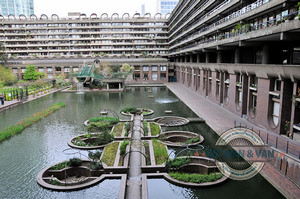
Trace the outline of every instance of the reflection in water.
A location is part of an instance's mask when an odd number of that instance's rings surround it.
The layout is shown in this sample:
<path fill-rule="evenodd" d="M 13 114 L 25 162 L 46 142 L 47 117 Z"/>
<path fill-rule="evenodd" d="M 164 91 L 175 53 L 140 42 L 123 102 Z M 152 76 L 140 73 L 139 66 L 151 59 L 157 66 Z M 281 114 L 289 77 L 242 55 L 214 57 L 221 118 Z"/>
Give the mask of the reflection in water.
<path fill-rule="evenodd" d="M 175 98 L 157 98 L 159 99 L 155 99 L 155 103 L 156 102 L 160 104 L 164 104 L 176 102 L 179 100 Z"/>

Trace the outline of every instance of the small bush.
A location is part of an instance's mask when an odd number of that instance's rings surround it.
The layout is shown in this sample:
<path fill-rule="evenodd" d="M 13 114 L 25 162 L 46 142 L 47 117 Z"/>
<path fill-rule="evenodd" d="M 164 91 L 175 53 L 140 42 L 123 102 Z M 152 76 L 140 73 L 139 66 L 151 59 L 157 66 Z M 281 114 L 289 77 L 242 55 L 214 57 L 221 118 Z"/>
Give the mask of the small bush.
<path fill-rule="evenodd" d="M 107 132 L 104 132 L 100 134 L 99 135 L 94 144 L 96 146 L 103 145 L 108 143 L 112 141 L 113 141 L 114 137 L 114 136 L 106 131 Z"/>
<path fill-rule="evenodd" d="M 100 121 L 109 123 L 110 124 L 117 124 L 120 120 L 118 118 L 112 117 L 99 117 L 97 118 L 93 118 L 89 119 L 89 122 L 100 122 Z"/>
<path fill-rule="evenodd" d="M 168 160 L 166 163 L 166 168 L 167 170 L 172 169 L 177 169 L 184 165 L 186 165 L 190 163 L 191 159 L 189 158 L 176 158 L 172 160 Z"/>
<path fill-rule="evenodd" d="M 186 143 L 189 144 L 195 143 L 199 141 L 201 139 L 198 137 L 194 137 L 196 138 L 190 138 L 189 141 L 188 139 Z"/>
<path fill-rule="evenodd" d="M 82 160 L 78 158 L 72 158 L 70 159 L 69 160 L 68 165 L 71 167 L 76 167 L 81 166 L 82 162 Z"/>
<path fill-rule="evenodd" d="M 60 170 L 68 166 L 67 163 L 68 162 L 64 162 L 60 163 L 50 167 L 50 170 Z"/>
<path fill-rule="evenodd" d="M 182 173 L 175 172 L 177 173 L 169 173 L 170 176 L 176 179 L 181 181 L 195 183 L 199 183 L 212 182 L 217 180 L 221 178 L 222 178 L 223 175 L 220 173 L 201 174 L 196 174 Z"/>
<path fill-rule="evenodd" d="M 101 151 L 97 151 L 94 153 L 90 151 L 88 154 L 88 157 L 93 160 L 99 160 L 101 156 L 102 152 L 101 154 Z"/>
<path fill-rule="evenodd" d="M 130 123 L 128 122 L 126 123 L 125 124 L 125 136 L 129 136 L 128 135 L 130 131 Z"/>
<path fill-rule="evenodd" d="M 125 140 L 121 143 L 120 148 L 120 155 L 123 156 L 125 155 L 127 145 L 129 145 L 129 141 Z"/>
<path fill-rule="evenodd" d="M 127 107 L 122 110 L 120 111 L 128 114 L 135 114 L 137 112 L 137 108 L 133 107 Z"/>
<path fill-rule="evenodd" d="M 86 146 L 86 143 L 84 141 L 80 140 L 76 140 L 72 141 L 73 144 L 77 146 Z"/>
<path fill-rule="evenodd" d="M 88 167 L 93 170 L 98 170 L 103 169 L 103 166 L 101 162 L 90 162 L 89 166 Z"/>
<path fill-rule="evenodd" d="M 90 123 L 87 127 L 87 131 L 90 132 L 96 132 L 103 131 L 108 129 L 109 123 L 107 122 L 99 121 L 101 122 Z"/>
<path fill-rule="evenodd" d="M 147 121 L 143 121 L 143 127 L 145 136 L 149 135 L 148 134 L 148 128 Z"/>

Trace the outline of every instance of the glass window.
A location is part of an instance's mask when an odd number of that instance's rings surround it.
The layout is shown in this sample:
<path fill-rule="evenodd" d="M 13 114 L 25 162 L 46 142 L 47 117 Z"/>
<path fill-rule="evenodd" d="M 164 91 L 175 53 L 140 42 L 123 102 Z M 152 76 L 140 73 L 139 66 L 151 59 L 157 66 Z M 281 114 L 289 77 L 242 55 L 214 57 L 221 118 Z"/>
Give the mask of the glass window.
<path fill-rule="evenodd" d="M 152 71 L 157 71 L 157 66 L 153 66 L 152 69 Z"/>
<path fill-rule="evenodd" d="M 165 66 L 161 66 L 161 70 L 160 68 L 161 71 L 166 71 L 167 67 Z"/>
<path fill-rule="evenodd" d="M 157 73 L 152 73 L 152 80 L 157 81 Z"/>
<path fill-rule="evenodd" d="M 52 72 L 54 70 L 51 68 L 47 68 L 48 73 L 49 72 Z"/>
<path fill-rule="evenodd" d="M 44 72 L 44 68 L 38 68 L 39 72 Z"/>
<path fill-rule="evenodd" d="M 143 67 L 143 71 L 149 71 L 149 67 L 145 66 Z"/>
<path fill-rule="evenodd" d="M 272 120 L 274 125 L 277 126 L 279 122 L 279 114 L 280 104 L 278 102 L 274 101 L 273 102 L 273 107 Z"/>

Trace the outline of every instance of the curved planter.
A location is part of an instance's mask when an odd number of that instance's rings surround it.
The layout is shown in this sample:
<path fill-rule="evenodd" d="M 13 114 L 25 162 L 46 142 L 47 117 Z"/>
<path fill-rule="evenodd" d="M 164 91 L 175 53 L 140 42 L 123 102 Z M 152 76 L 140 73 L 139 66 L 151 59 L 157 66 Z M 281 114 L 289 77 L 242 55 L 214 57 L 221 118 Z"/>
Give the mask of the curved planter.
<path fill-rule="evenodd" d="M 154 111 L 150 109 L 147 109 L 151 112 L 150 113 L 144 114 L 143 113 L 142 109 L 143 110 L 142 108 L 137 108 L 137 112 L 140 111 L 141 113 L 141 115 L 146 116 L 150 115 L 154 113 Z M 127 113 L 123 112 L 121 112 L 121 114 L 127 116 L 131 116 L 131 118 L 134 114 Z"/>
<path fill-rule="evenodd" d="M 199 173 L 200 170 L 203 173 L 211 173 L 217 171 L 215 170 L 219 171 L 215 163 L 215 160 L 210 158 L 198 156 L 193 156 L 188 158 L 192 159 L 190 163 L 181 167 L 180 166 L 180 171 L 187 173 Z M 216 185 L 222 183 L 228 179 L 224 174 L 222 178 L 212 182 L 198 183 L 196 183 L 184 182 L 171 177 L 167 174 L 163 176 L 166 180 L 174 184 L 182 186 L 192 187 L 196 187 L 211 186 Z M 183 157 L 178 157 L 180 158 L 184 158 L 188 156 L 181 156 Z"/>
<path fill-rule="evenodd" d="M 190 146 L 194 146 L 200 144 L 204 141 L 204 137 L 203 136 L 196 133 L 185 131 L 166 131 L 168 132 L 161 133 L 158 138 L 159 139 L 166 145 L 168 146 L 175 147 Z M 186 141 L 192 138 L 196 138 L 199 137 L 199 141 L 198 142 L 190 143 L 191 144 L 186 143 Z M 163 139 L 161 138 L 164 137 Z"/>
<path fill-rule="evenodd" d="M 54 164 L 47 167 L 40 171 L 37 176 L 37 183 L 41 186 L 47 189 L 58 191 L 67 191 L 78 190 L 86 188 L 94 185 L 102 181 L 104 179 L 100 176 L 104 173 L 104 170 L 92 170 L 89 168 L 87 166 L 90 161 L 86 160 L 85 159 L 82 163 L 83 166 L 75 167 L 69 167 L 59 170 L 50 170 L 51 166 L 57 165 L 58 164 Z M 54 185 L 50 184 L 50 179 L 54 179 L 57 181 L 61 183 L 61 185 Z M 76 176 L 79 172 L 81 174 L 80 178 L 76 178 Z M 66 174 L 69 178 L 65 178 Z"/>
<path fill-rule="evenodd" d="M 185 118 L 181 117 L 173 116 L 163 116 L 165 117 L 160 117 L 154 118 L 154 122 L 162 126 L 180 126 L 185 125 L 189 123 L 189 120 Z"/>
<path fill-rule="evenodd" d="M 91 150 L 96 149 L 103 148 L 109 144 L 111 143 L 111 142 L 104 145 L 92 146 L 78 146 L 72 143 L 72 140 L 76 139 L 78 137 L 82 137 L 83 142 L 84 140 L 93 139 L 93 137 L 89 138 L 84 138 L 84 135 L 86 134 L 82 134 L 77 136 L 76 136 L 72 138 L 69 140 L 68 141 L 68 146 L 71 146 L 69 147 L 78 149 L 87 150 Z"/>

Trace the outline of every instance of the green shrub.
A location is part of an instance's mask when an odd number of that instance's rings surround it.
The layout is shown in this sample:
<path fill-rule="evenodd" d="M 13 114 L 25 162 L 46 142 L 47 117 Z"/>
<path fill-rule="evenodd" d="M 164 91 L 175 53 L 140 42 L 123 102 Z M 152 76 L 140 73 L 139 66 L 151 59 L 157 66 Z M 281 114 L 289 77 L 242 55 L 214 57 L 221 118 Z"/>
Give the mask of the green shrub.
<path fill-rule="evenodd" d="M 127 145 L 129 145 L 129 141 L 127 140 L 125 140 L 121 143 L 120 148 L 120 155 L 123 156 L 125 155 Z"/>
<path fill-rule="evenodd" d="M 96 117 L 98 118 L 93 118 L 89 119 L 89 122 L 100 122 L 100 121 L 109 123 L 110 124 L 117 124 L 120 120 L 118 118 L 112 117 Z"/>
<path fill-rule="evenodd" d="M 80 140 L 73 140 L 72 143 L 77 146 L 86 146 L 86 143 L 84 141 Z"/>
<path fill-rule="evenodd" d="M 93 170 L 98 170 L 103 169 L 103 166 L 101 162 L 97 162 L 93 161 L 92 163 L 91 161 L 88 167 Z"/>
<path fill-rule="evenodd" d="M 108 129 L 109 123 L 107 122 L 99 121 L 101 122 L 90 123 L 87 127 L 87 131 L 90 132 L 97 132 L 104 131 Z"/>
<path fill-rule="evenodd" d="M 125 124 L 125 136 L 129 136 L 128 135 L 130 131 L 130 124 L 131 123 L 127 122 Z"/>
<path fill-rule="evenodd" d="M 195 183 L 199 183 L 212 182 L 217 180 L 221 178 L 222 178 L 223 175 L 220 173 L 201 174 L 197 174 L 181 173 L 175 172 L 175 173 L 170 172 L 169 175 L 174 178 L 181 181 Z"/>
<path fill-rule="evenodd" d="M 60 163 L 50 167 L 50 170 L 60 170 L 68 166 L 67 162 L 63 162 L 61 163 Z"/>
<path fill-rule="evenodd" d="M 189 144 L 195 143 L 199 141 L 200 139 L 200 137 L 196 137 L 194 138 L 190 138 L 189 141 L 188 139 L 186 143 Z"/>
<path fill-rule="evenodd" d="M 176 158 L 172 160 L 169 159 L 166 163 L 166 168 L 167 170 L 172 169 L 177 169 L 184 165 L 186 165 L 190 163 L 191 159 L 189 158 Z"/>
<path fill-rule="evenodd" d="M 133 107 L 127 107 L 122 110 L 120 111 L 128 114 L 135 114 L 137 112 L 137 108 Z"/>
<path fill-rule="evenodd" d="M 100 134 L 99 135 L 96 140 L 94 144 L 96 146 L 103 145 L 113 141 L 114 137 L 112 134 L 108 133 L 108 131 L 107 131 L 105 132 L 104 132 Z"/>
<path fill-rule="evenodd" d="M 88 154 L 88 157 L 93 160 L 99 160 L 100 158 L 102 153 L 100 152 L 102 151 L 96 151 L 95 153 L 90 151 Z"/>
<path fill-rule="evenodd" d="M 69 159 L 68 165 L 71 167 L 76 167 L 81 166 L 82 162 L 82 160 L 78 158 L 74 157 L 76 158 L 73 158 Z"/>

